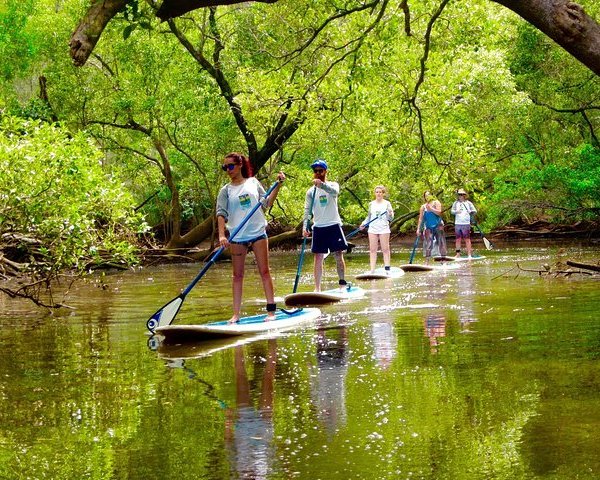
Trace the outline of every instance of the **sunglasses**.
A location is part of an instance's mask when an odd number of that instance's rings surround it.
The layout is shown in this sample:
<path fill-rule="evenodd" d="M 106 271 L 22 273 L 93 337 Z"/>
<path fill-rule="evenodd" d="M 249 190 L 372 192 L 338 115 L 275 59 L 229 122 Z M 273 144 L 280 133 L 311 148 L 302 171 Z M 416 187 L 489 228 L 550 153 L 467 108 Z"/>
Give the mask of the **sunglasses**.
<path fill-rule="evenodd" d="M 234 163 L 228 163 L 230 164 L 225 164 L 221 166 L 221 169 L 224 171 L 231 171 L 235 168 L 236 164 Z"/>
<path fill-rule="evenodd" d="M 326 170 L 318 168 L 317 169 L 313 169 L 313 172 L 317 174 L 321 174 Z"/>

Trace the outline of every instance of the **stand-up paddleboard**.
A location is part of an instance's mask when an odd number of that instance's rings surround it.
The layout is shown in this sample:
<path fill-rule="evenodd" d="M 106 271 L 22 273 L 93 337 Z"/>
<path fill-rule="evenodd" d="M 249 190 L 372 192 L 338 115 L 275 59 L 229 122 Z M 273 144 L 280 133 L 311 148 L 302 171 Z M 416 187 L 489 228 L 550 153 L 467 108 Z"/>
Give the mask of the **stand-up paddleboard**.
<path fill-rule="evenodd" d="M 319 292 L 304 292 L 292 293 L 284 297 L 285 305 L 292 306 L 315 305 L 321 305 L 336 302 L 347 299 L 362 298 L 365 294 L 365 290 L 359 287 L 353 286 L 342 288 L 339 287 L 334 289 Z"/>
<path fill-rule="evenodd" d="M 302 323 L 314 320 L 322 314 L 318 308 L 304 308 L 293 311 L 277 310 L 275 320 L 266 321 L 266 314 L 256 315 L 242 318 L 236 323 L 230 323 L 226 321 L 221 321 L 196 325 L 169 325 L 155 328 L 155 334 L 163 338 L 164 343 L 178 343 L 235 336 L 245 335 L 271 331 L 282 331 L 294 328 Z"/>
<path fill-rule="evenodd" d="M 438 256 L 434 257 L 434 260 L 438 262 L 448 261 L 451 262 L 457 262 L 472 261 L 481 260 L 486 258 L 486 256 L 480 255 L 474 255 L 470 257 L 468 256 L 452 257 L 454 256 Z"/>
<path fill-rule="evenodd" d="M 401 269 L 406 272 L 417 272 L 440 271 L 454 269 L 458 267 L 458 265 L 449 263 L 447 264 L 434 265 L 418 264 L 405 264 L 400 266 Z"/>
<path fill-rule="evenodd" d="M 385 268 L 378 268 L 371 272 L 367 272 L 360 274 L 355 277 L 358 280 L 371 280 L 391 278 L 398 278 L 404 275 L 405 273 L 403 269 L 396 267 L 391 267 L 390 270 L 385 270 Z"/>

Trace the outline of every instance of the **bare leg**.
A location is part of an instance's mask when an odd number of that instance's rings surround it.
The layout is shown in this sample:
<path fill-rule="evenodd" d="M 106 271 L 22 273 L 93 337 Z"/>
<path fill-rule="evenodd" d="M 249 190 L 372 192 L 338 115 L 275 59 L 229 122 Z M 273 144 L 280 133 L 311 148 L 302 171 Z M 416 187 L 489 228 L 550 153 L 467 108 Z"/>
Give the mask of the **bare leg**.
<path fill-rule="evenodd" d="M 232 258 L 233 270 L 232 282 L 233 298 L 233 315 L 229 321 L 230 323 L 234 323 L 238 321 L 240 317 L 241 304 L 242 298 L 245 261 L 247 250 L 247 246 L 236 244 L 231 244 L 230 246 Z"/>
<path fill-rule="evenodd" d="M 316 293 L 321 291 L 321 281 L 322 277 L 323 267 L 324 254 L 320 253 L 314 253 L 314 269 L 315 289 Z"/>
<path fill-rule="evenodd" d="M 468 237 L 464 239 L 466 240 L 465 241 L 467 253 L 467 254 L 470 258 L 472 254 L 472 246 L 470 237 Z"/>
<path fill-rule="evenodd" d="M 260 275 L 267 302 L 267 303 L 271 304 L 275 303 L 274 298 L 274 288 L 269 266 L 269 260 L 268 239 L 256 241 L 252 246 L 257 265 L 258 271 Z M 271 320 L 275 318 L 275 312 L 267 312 L 267 318 Z"/>
<path fill-rule="evenodd" d="M 390 266 L 391 262 L 391 252 L 389 240 L 390 240 L 390 233 L 379 234 L 379 239 L 382 251 L 384 262 L 384 266 Z"/>
<path fill-rule="evenodd" d="M 376 266 L 379 238 L 378 234 L 368 233 L 369 241 L 370 266 L 370 271 L 373 272 Z"/>
<path fill-rule="evenodd" d="M 345 280 L 345 263 L 343 255 L 343 251 L 338 251 L 334 253 L 336 261 L 336 263 L 337 273 L 340 280 Z"/>
<path fill-rule="evenodd" d="M 461 242 L 461 238 L 458 234 L 456 237 L 455 244 L 456 255 L 457 257 L 460 256 Z"/>

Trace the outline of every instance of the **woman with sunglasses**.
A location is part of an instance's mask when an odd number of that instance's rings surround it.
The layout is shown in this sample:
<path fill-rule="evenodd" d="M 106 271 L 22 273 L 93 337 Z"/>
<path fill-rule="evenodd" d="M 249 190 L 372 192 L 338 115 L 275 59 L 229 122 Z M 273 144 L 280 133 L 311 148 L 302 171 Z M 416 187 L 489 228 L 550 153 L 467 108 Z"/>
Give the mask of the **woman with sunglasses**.
<path fill-rule="evenodd" d="M 275 319 L 276 304 L 274 298 L 274 288 L 269 266 L 268 247 L 268 238 L 266 232 L 267 223 L 263 210 L 259 209 L 252 216 L 238 233 L 233 241 L 229 241 L 226 235 L 226 226 L 231 232 L 238 226 L 254 206 L 259 202 L 266 192 L 264 188 L 253 175 L 252 167 L 248 158 L 242 154 L 233 152 L 226 155 L 221 168 L 229 175 L 230 182 L 222 187 L 218 195 L 216 212 L 219 238 L 220 245 L 225 248 L 230 247 L 233 266 L 232 286 L 233 294 L 233 315 L 228 322 L 236 323 L 240 318 L 246 255 L 251 248 L 254 253 L 257 266 L 261 279 L 267 302 L 267 320 Z M 285 176 L 283 172 L 279 172 L 278 177 L 279 183 L 270 195 L 264 207 L 267 211 L 274 202 Z"/>

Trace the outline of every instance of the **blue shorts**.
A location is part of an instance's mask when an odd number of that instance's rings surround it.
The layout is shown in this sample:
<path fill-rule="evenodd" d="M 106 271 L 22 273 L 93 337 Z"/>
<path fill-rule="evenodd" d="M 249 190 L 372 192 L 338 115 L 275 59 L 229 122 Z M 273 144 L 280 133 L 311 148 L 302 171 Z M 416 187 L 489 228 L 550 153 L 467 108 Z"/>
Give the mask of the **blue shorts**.
<path fill-rule="evenodd" d="M 248 247 L 250 247 L 256 242 L 268 238 L 267 234 L 266 233 L 247 241 L 231 241 L 228 243 L 232 244 L 241 245 Z"/>
<path fill-rule="evenodd" d="M 470 232 L 471 228 L 470 225 L 455 225 L 455 230 L 456 238 L 459 239 L 469 239 L 470 237 Z"/>
<path fill-rule="evenodd" d="M 344 234 L 340 225 L 336 224 L 331 226 L 321 227 L 313 227 L 311 251 L 314 253 L 326 253 L 346 250 L 348 247 Z"/>

